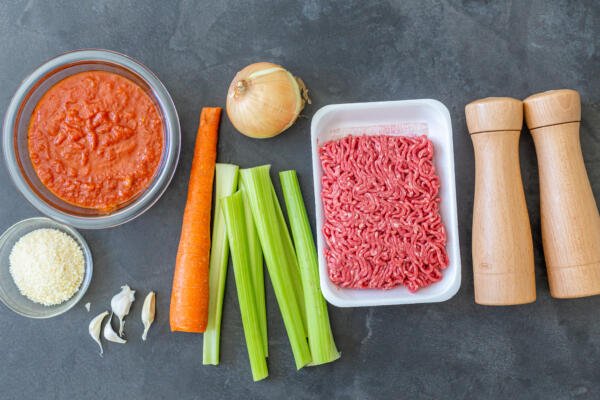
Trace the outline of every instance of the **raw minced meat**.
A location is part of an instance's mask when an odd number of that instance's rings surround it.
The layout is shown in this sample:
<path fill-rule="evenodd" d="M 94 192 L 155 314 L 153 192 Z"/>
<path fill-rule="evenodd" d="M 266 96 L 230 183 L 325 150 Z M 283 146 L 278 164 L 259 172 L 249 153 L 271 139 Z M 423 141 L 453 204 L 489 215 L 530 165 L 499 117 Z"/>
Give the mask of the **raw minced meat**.
<path fill-rule="evenodd" d="M 330 280 L 339 287 L 388 289 L 403 285 L 413 292 L 440 280 L 442 276 L 442 270 L 448 266 L 448 256 L 446 250 L 446 232 L 439 213 L 439 194 L 440 182 L 433 163 L 433 145 L 426 136 L 413 137 L 399 136 L 349 136 L 342 139 L 324 144 L 319 151 L 323 172 L 321 194 L 325 218 L 323 230 L 327 246 L 325 256 Z"/>

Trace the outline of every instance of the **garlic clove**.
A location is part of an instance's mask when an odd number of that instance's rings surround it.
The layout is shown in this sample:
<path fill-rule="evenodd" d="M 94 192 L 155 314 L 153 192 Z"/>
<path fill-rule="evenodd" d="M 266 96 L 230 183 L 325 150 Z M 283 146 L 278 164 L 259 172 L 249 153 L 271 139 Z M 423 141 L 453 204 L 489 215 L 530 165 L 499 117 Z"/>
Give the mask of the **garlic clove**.
<path fill-rule="evenodd" d="M 148 331 L 150 327 L 154 320 L 155 314 L 155 292 L 151 291 L 146 297 L 144 301 L 141 316 L 142 321 L 144 325 L 144 330 L 142 336 L 142 340 L 144 341 L 146 340 Z"/>
<path fill-rule="evenodd" d="M 90 302 L 87 303 L 83 306 L 86 308 L 87 312 L 90 312 L 91 304 Z"/>
<path fill-rule="evenodd" d="M 124 324 L 123 320 L 126 315 L 128 315 L 132 303 L 135 299 L 135 291 L 131 289 L 127 284 L 121 287 L 122 290 L 111 299 L 111 306 L 112 312 L 116 315 L 119 320 L 119 336 L 122 336 L 123 332 Z"/>
<path fill-rule="evenodd" d="M 117 343 L 121 344 L 125 344 L 128 340 L 123 339 L 113 330 L 111 322 L 112 318 L 112 313 L 108 321 L 105 325 L 103 331 L 103 335 L 106 340 Z"/>
<path fill-rule="evenodd" d="M 100 347 L 100 355 L 103 356 L 103 348 L 100 339 L 100 331 L 102 322 L 107 315 L 108 315 L 108 311 L 105 311 L 92 319 L 89 325 L 88 330 L 90 335 L 93 339 Z"/>

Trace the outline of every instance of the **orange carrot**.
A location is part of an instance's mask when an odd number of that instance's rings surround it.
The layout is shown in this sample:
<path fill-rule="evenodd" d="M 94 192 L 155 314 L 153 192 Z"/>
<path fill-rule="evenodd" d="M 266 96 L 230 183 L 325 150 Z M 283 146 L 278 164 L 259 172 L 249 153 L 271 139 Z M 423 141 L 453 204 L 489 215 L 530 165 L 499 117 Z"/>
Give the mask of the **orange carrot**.
<path fill-rule="evenodd" d="M 179 246 L 176 261 L 170 307 L 170 326 L 172 331 L 193 332 L 197 333 L 204 332 L 207 324 L 209 297 L 209 266 L 211 206 L 214 174 L 216 159 L 216 149 L 220 117 L 222 109 L 218 107 L 202 109 L 196 140 L 188 189 L 187 201 L 184 212 Z"/>

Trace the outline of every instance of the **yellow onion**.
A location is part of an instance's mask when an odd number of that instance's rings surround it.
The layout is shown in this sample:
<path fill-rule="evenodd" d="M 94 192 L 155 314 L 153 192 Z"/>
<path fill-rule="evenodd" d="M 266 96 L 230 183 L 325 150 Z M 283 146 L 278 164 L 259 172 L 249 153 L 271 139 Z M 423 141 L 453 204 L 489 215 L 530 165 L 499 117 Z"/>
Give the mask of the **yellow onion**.
<path fill-rule="evenodd" d="M 269 138 L 279 134 L 288 128 L 296 121 L 306 102 L 311 102 L 308 98 L 308 90 L 301 79 L 293 75 L 280 65 L 267 62 L 259 62 L 248 66 L 237 73 L 229 87 L 226 106 L 229 118 L 237 130 L 247 136 L 254 138 Z"/>

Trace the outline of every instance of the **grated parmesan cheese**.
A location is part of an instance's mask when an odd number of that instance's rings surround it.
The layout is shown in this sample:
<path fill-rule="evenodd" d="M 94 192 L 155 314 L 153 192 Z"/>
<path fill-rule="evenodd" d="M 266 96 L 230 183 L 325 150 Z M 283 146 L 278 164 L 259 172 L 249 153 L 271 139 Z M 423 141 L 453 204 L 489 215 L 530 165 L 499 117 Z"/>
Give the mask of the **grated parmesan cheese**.
<path fill-rule="evenodd" d="M 10 272 L 14 281 L 21 293 L 32 301 L 49 306 L 59 304 L 71 298 L 77 291 L 82 282 L 84 274 L 84 258 L 82 250 L 74 239 L 64 232 L 54 229 L 38 229 L 23 236 L 16 242 L 9 257 L 10 265 Z"/>

